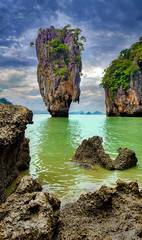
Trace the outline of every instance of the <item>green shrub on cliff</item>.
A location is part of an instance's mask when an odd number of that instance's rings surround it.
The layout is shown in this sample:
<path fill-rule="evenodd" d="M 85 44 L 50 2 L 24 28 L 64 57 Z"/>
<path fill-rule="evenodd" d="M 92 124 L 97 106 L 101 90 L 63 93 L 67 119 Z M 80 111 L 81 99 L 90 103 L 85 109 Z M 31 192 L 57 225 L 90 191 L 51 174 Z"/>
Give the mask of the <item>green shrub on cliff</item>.
<path fill-rule="evenodd" d="M 55 72 L 55 76 L 58 76 L 56 75 L 61 76 L 62 76 L 62 80 L 63 79 L 67 76 L 68 76 L 69 72 L 68 68 L 64 67 L 65 68 L 56 68 Z"/>
<path fill-rule="evenodd" d="M 117 59 L 113 60 L 108 68 L 104 71 L 105 73 L 102 79 L 102 83 L 100 85 L 104 87 L 105 88 L 109 88 L 111 91 L 112 98 L 118 88 L 119 88 L 121 85 L 123 89 L 126 90 L 128 89 L 130 84 L 130 80 L 135 78 L 137 76 L 142 72 L 142 45 L 141 45 L 137 42 L 138 43 L 134 43 L 129 49 L 126 49 L 120 52 L 120 54 Z"/>
<path fill-rule="evenodd" d="M 54 53 L 54 57 L 56 57 L 63 53 L 64 54 L 69 51 L 68 45 L 67 47 L 66 45 L 62 43 L 60 39 L 56 37 L 54 40 L 48 42 L 48 44 L 46 44 L 46 49 L 49 56 L 50 53 Z"/>
<path fill-rule="evenodd" d="M 38 35 L 42 33 L 41 32 L 44 30 L 41 26 L 38 31 Z"/>
<path fill-rule="evenodd" d="M 68 31 L 72 33 L 74 37 L 74 46 L 78 46 L 80 50 L 81 51 L 85 50 L 84 49 L 83 43 L 81 42 L 86 42 L 86 38 L 83 36 L 80 37 L 80 32 L 81 34 L 82 30 L 78 28 L 73 28 L 75 29 L 68 29 Z"/>
<path fill-rule="evenodd" d="M 34 46 L 34 42 L 30 42 L 30 47 L 33 47 Z"/>
<path fill-rule="evenodd" d="M 80 63 L 81 59 L 81 56 L 78 55 L 74 57 L 75 64 L 76 63 Z"/>
<path fill-rule="evenodd" d="M 66 65 L 68 65 L 70 61 L 70 60 L 66 54 L 64 56 L 64 61 Z"/>

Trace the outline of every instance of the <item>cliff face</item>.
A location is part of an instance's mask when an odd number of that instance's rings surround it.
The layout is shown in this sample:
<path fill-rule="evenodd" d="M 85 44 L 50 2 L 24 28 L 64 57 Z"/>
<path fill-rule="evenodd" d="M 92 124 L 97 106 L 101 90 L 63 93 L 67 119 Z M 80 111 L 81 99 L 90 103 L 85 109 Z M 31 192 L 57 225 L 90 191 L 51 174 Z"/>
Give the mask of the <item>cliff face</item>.
<path fill-rule="evenodd" d="M 49 28 L 40 30 L 38 36 L 36 40 L 36 49 L 38 61 L 37 77 L 41 95 L 47 107 L 47 109 L 53 117 L 67 117 L 70 105 L 72 101 L 74 102 L 79 101 L 80 91 L 80 75 L 82 67 L 80 52 L 79 46 L 77 42 L 75 42 L 73 33 L 66 29 L 56 29 L 52 26 Z"/>
<path fill-rule="evenodd" d="M 10 105 L 8 105 L 0 103 L 0 203 L 6 200 L 6 187 L 8 187 L 17 176 L 19 173 L 19 171 L 24 170 L 28 168 L 30 159 L 29 152 L 29 141 L 25 136 L 25 132 L 26 126 L 28 123 L 32 123 L 32 117 L 33 115 L 31 111 L 26 108 L 18 106 Z"/>
<path fill-rule="evenodd" d="M 105 94 L 106 112 L 108 116 L 142 116 L 142 42 L 140 37 L 139 42 L 134 43 L 129 49 L 122 50 L 119 55 L 117 59 L 113 60 L 109 66 L 105 71 L 102 81 L 101 85 L 105 88 Z"/>
<path fill-rule="evenodd" d="M 137 116 L 142 117 L 142 74 L 141 74 L 135 78 L 132 78 L 130 82 L 130 86 L 127 90 L 123 90 L 122 86 L 118 88 L 117 91 L 113 97 L 112 99 L 111 95 L 111 91 L 109 88 L 105 88 L 105 96 L 106 110 L 107 116 Z"/>

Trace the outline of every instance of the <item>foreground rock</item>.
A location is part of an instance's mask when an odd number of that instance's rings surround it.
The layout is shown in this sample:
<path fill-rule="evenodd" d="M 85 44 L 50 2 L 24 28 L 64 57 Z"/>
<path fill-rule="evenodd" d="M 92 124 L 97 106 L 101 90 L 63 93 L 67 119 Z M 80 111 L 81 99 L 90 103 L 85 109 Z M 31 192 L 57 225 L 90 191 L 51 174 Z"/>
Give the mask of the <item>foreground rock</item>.
<path fill-rule="evenodd" d="M 62 208 L 60 216 L 60 225 L 56 239 L 57 240 L 84 240 L 82 239 L 91 240 L 121 240 L 119 239 L 128 240 L 137 240 L 142 238 L 142 194 L 139 190 L 136 181 L 128 184 L 123 182 L 119 180 L 115 188 L 111 188 L 103 186 L 97 191 L 93 193 L 89 193 L 85 195 L 82 195 L 76 203 L 67 204 Z"/>
<path fill-rule="evenodd" d="M 71 30 L 70 31 L 66 28 L 60 29 L 55 29 L 52 25 L 50 28 L 44 29 L 40 29 L 36 41 L 36 49 L 38 61 L 37 77 L 41 95 L 47 107 L 47 109 L 53 117 L 68 117 L 68 113 L 70 105 L 72 101 L 74 102 L 79 101 L 80 91 L 80 75 L 82 67 L 81 57 L 80 52 L 81 51 L 80 46 L 81 42 L 78 42 L 78 34 L 75 38 Z"/>
<path fill-rule="evenodd" d="M 95 192 L 82 195 L 80 197 L 76 202 L 67 204 L 60 208 L 60 201 L 54 197 L 52 197 L 47 193 L 42 192 L 41 184 L 30 176 L 24 176 L 18 183 L 14 192 L 7 198 L 6 202 L 1 204 L 0 209 L 0 239 L 5 240 L 15 240 L 19 239 L 21 240 L 30 239 L 39 240 L 43 239 L 56 240 L 84 240 L 82 239 L 91 240 L 119 240 L 121 239 L 126 240 L 141 239 L 142 235 L 142 191 L 139 191 L 137 182 L 126 183 L 120 180 L 118 180 L 115 188 L 103 186 Z"/>
<path fill-rule="evenodd" d="M 118 155 L 115 160 L 112 160 L 110 157 L 105 151 L 102 144 L 103 140 L 102 138 L 98 136 L 93 136 L 95 137 L 90 138 L 87 140 L 85 139 L 77 149 L 73 158 L 73 162 L 74 161 L 85 167 L 93 169 L 95 169 L 96 164 L 97 165 L 99 165 L 109 170 L 117 169 L 118 170 L 124 170 L 131 167 L 135 166 L 137 162 L 137 158 L 135 154 L 132 150 L 126 148 L 122 149 L 118 149 Z"/>
<path fill-rule="evenodd" d="M 5 201 L 6 197 L 6 187 L 8 187 L 17 176 L 19 173 L 19 171 L 24 170 L 28 168 L 30 159 L 29 152 L 29 140 L 25 137 L 25 133 L 26 125 L 30 123 L 32 123 L 32 119 L 33 115 L 31 111 L 26 108 L 20 106 L 8 105 L 0 103 L 0 203 Z"/>
<path fill-rule="evenodd" d="M 16 190 L 12 195 L 8 197 L 7 201 L 0 206 L 0 239 L 6 239 L 15 240 L 19 239 L 21 240 L 32 239 L 36 240 L 37 239 L 52 239 L 54 233 L 58 222 L 59 213 L 60 201 L 55 198 L 49 196 L 49 194 L 41 192 L 41 186 L 39 182 L 35 180 L 30 176 L 25 176 L 18 184 Z"/>

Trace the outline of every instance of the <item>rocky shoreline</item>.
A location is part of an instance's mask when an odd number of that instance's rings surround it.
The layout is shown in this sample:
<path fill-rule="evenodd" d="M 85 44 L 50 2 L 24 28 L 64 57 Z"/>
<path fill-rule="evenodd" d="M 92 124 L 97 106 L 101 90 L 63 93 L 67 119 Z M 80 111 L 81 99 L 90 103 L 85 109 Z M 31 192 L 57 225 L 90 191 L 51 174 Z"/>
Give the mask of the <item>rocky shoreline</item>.
<path fill-rule="evenodd" d="M 138 239 L 142 239 L 142 189 L 140 192 L 137 182 L 128 183 L 118 180 L 115 188 L 111 188 L 106 186 L 103 186 L 98 190 L 93 193 L 89 193 L 81 196 L 76 202 L 67 204 L 60 208 L 60 200 L 52 196 L 48 193 L 42 192 L 41 184 L 30 176 L 24 176 L 18 183 L 15 190 L 8 198 L 6 202 L 1 205 L 0 210 L 0 239 L 21 240 L 30 239 L 39 240 L 37 239 L 66 240 L 81 240 L 85 239 L 92 240 L 106 240 L 110 239 L 114 240 L 122 239 L 127 240 Z"/>
<path fill-rule="evenodd" d="M 32 122 L 33 112 L 24 107 L 11 105 L 8 105 L 0 103 L 0 158 L 0 203 L 5 201 L 6 199 L 6 189 L 13 181 L 18 175 L 19 171 L 28 169 L 30 160 L 29 149 L 29 139 L 25 138 L 25 133 L 26 125 Z"/>
<path fill-rule="evenodd" d="M 138 182 L 132 182 L 128 183 L 118 180 L 114 188 L 103 186 L 98 190 L 92 193 L 88 193 L 80 196 L 78 200 L 72 203 L 68 203 L 61 207 L 61 201 L 47 192 L 42 192 L 42 187 L 40 182 L 30 176 L 24 176 L 17 184 L 12 194 L 6 200 L 6 189 L 12 182 L 19 173 L 19 171 L 27 169 L 29 166 L 30 157 L 29 152 L 29 141 L 25 136 L 26 125 L 32 122 L 33 113 L 26 108 L 19 106 L 0 104 L 0 124 L 1 128 L 0 139 L 0 225 L 0 240 L 23 240 L 27 239 L 38 240 L 46 239 L 53 240 L 116 240 L 123 239 L 125 240 L 142 239 L 142 190 L 139 190 Z M 110 158 L 105 152 L 102 145 L 102 138 L 97 136 L 87 140 L 84 140 L 81 146 L 77 150 L 75 157 L 79 159 L 82 155 L 81 163 L 85 166 L 93 166 L 95 158 L 97 163 L 101 159 L 100 164 L 108 169 L 124 169 L 133 166 L 138 162 L 134 152 L 128 149 L 119 149 L 119 153 L 114 164 Z"/>

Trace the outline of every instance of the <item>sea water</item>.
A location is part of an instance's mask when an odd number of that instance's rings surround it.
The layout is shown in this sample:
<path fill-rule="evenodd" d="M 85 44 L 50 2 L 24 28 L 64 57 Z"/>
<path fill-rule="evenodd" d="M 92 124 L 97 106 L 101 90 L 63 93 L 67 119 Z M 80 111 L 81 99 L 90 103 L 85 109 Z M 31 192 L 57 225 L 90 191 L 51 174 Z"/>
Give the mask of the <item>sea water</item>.
<path fill-rule="evenodd" d="M 118 178 L 126 181 L 137 180 L 141 188 L 142 186 L 142 118 L 133 118 L 107 117 L 104 115 L 70 115 L 69 118 L 52 118 L 47 114 L 36 114 L 33 119 L 34 123 L 33 125 L 28 125 L 26 132 L 26 137 L 30 138 L 30 151 L 31 159 L 29 172 L 27 171 L 22 173 L 22 175 L 26 174 L 30 174 L 41 181 L 43 186 L 44 191 L 48 191 L 53 194 L 64 202 L 72 201 L 80 196 L 80 194 L 98 189 L 101 185 L 114 186 Z M 121 171 L 117 170 L 111 171 L 99 167 L 95 170 L 89 170 L 75 164 L 71 161 L 76 149 L 83 140 L 96 135 L 103 137 L 103 143 L 105 151 L 110 154 L 111 157 L 115 159 L 117 155 L 117 149 L 126 147 L 134 150 L 138 159 L 138 163 L 137 166 L 127 170 Z"/>

